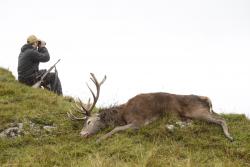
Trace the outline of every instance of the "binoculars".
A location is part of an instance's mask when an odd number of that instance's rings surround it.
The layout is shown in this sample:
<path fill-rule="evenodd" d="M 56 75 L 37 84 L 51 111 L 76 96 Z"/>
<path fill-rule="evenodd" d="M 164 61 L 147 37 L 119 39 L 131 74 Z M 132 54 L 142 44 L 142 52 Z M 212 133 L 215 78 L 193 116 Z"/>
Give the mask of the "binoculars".
<path fill-rule="evenodd" d="M 42 42 L 40 39 L 38 42 L 38 46 L 39 46 L 43 43 Z M 42 41 L 44 42 L 44 45 L 46 45 L 46 42 Z"/>

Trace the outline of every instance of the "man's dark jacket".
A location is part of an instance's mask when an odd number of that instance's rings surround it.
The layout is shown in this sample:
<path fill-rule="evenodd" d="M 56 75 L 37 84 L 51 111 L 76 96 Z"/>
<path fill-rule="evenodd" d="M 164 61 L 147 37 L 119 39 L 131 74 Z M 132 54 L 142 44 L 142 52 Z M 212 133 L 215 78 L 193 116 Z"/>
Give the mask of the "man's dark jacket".
<path fill-rule="evenodd" d="M 31 44 L 25 44 L 21 49 L 18 60 L 18 80 L 23 83 L 25 83 L 29 85 L 33 85 L 35 81 L 37 75 L 39 71 L 39 63 L 42 62 L 47 62 L 50 60 L 50 56 L 46 47 L 40 48 L 38 50 L 34 48 L 33 47 Z"/>

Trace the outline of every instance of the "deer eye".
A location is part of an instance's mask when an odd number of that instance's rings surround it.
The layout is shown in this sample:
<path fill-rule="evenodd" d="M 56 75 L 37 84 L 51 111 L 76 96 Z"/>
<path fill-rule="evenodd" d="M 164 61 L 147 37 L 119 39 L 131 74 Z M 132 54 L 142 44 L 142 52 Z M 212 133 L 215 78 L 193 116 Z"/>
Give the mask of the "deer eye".
<path fill-rule="evenodd" d="M 88 121 L 87 124 L 89 125 L 91 121 Z"/>

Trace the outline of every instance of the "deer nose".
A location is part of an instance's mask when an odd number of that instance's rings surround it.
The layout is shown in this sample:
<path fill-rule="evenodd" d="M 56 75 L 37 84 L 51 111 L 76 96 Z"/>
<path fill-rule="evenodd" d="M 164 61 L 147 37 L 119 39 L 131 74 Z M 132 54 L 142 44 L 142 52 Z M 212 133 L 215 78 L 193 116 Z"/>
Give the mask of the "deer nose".
<path fill-rule="evenodd" d="M 83 131 L 80 133 L 81 137 L 85 137 L 85 138 L 89 136 L 89 133 L 85 131 Z"/>

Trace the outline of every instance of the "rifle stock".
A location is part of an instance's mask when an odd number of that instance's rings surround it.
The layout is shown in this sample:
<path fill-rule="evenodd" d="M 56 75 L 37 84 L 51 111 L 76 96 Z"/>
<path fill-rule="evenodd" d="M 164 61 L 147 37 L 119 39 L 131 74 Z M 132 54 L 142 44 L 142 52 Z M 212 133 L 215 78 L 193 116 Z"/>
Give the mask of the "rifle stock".
<path fill-rule="evenodd" d="M 39 88 L 41 85 L 44 79 L 48 74 L 48 73 L 52 71 L 52 70 L 60 60 L 60 59 L 52 66 L 44 73 L 39 81 L 38 81 L 33 85 L 31 86 L 34 88 Z"/>

